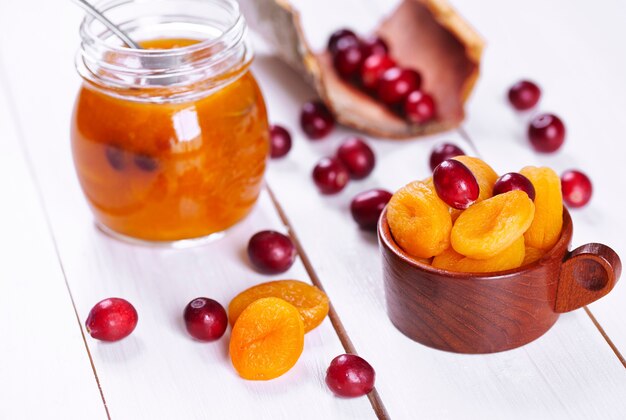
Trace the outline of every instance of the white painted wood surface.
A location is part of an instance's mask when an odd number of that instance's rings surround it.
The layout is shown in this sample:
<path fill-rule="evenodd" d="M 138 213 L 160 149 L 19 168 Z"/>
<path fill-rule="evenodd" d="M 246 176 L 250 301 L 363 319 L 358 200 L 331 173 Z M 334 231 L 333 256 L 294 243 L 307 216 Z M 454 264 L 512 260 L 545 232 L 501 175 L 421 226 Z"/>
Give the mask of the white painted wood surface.
<path fill-rule="evenodd" d="M 60 418 L 104 418 L 105 411 L 72 303 L 38 195 L 19 144 L 19 134 L 2 76 L 5 63 L 0 58 L 0 168 L 0 235 L 0 324 L 0 419 L 41 418 L 43 414 L 54 415 Z"/>
<path fill-rule="evenodd" d="M 546 4 L 537 0 L 518 3 L 470 0 L 454 1 L 489 41 L 482 78 L 471 104 L 466 128 L 478 151 L 455 133 L 404 143 L 372 140 L 379 162 L 375 174 L 334 197 L 319 196 L 309 175 L 317 159 L 333 152 L 347 130 L 337 130 L 329 140 L 313 143 L 305 140 L 296 124 L 300 105 L 313 94 L 297 76 L 274 58 L 259 56 L 254 67 L 267 98 L 271 119 L 292 128 L 295 144 L 287 159 L 271 162 L 268 180 L 356 348 L 378 371 L 377 387 L 391 418 L 490 418 L 621 419 L 626 411 L 626 370 L 583 310 L 562 316 L 554 328 L 538 341 L 517 350 L 486 356 L 462 356 L 429 349 L 407 339 L 392 326 L 385 314 L 380 264 L 375 237 L 356 228 L 346 210 L 353 194 L 375 186 L 395 190 L 406 182 L 428 176 L 427 158 L 433 145 L 446 139 L 481 154 L 501 172 L 538 162 L 560 169 L 576 165 L 587 171 L 595 182 L 596 192 L 590 208 L 574 213 L 577 245 L 591 240 L 605 242 L 626 256 L 620 212 L 625 198 L 611 192 L 620 185 L 615 181 L 626 123 L 621 115 L 626 109 L 626 58 L 622 46 L 626 6 L 615 0 L 606 2 L 607 11 L 592 9 L 588 2 L 560 0 Z M 183 331 L 179 313 L 191 298 L 205 294 L 225 303 L 247 286 L 269 279 L 252 271 L 241 253 L 250 234 L 264 228 L 284 230 L 266 194 L 250 217 L 219 242 L 191 250 L 163 250 L 134 247 L 113 241 L 95 230 L 73 172 L 68 139 L 69 115 L 79 80 L 72 68 L 80 13 L 68 1 L 0 1 L 0 62 L 5 68 L 1 81 L 13 94 L 13 101 L 0 106 L 0 143 L 5 154 L 0 157 L 0 187 L 9 192 L 0 212 L 0 232 L 11 232 L 0 252 L 13 258 L 0 267 L 0 330 L 11 338 L 0 340 L 0 418 L 100 418 L 106 416 L 50 236 L 54 237 L 81 323 L 96 300 L 113 295 L 124 296 L 136 304 L 140 318 L 136 332 L 124 342 L 106 345 L 87 338 L 111 418 L 374 418 L 368 399 L 344 400 L 332 397 L 323 384 L 323 372 L 332 357 L 344 351 L 328 320 L 307 336 L 304 355 L 293 370 L 275 382 L 251 383 L 239 379 L 229 364 L 226 339 L 209 345 L 190 341 Z M 545 107 L 564 116 L 570 135 L 565 151 L 554 157 L 537 157 L 523 141 L 523 124 L 503 101 L 504 92 L 513 81 L 522 76 L 534 77 L 544 86 Z M 305 23 L 328 31 L 349 20 L 362 31 L 373 25 L 373 14 L 386 10 L 392 2 L 381 0 L 333 2 L 351 12 L 328 15 L 318 3 L 298 1 L 307 8 Z M 619 350 L 626 351 L 622 285 L 612 295 L 590 307 Z M 55 296 L 59 312 L 47 315 L 60 330 L 48 328 L 49 340 L 18 315 L 22 300 L 43 304 Z M 35 180 L 26 171 L 14 127 L 22 131 L 27 153 L 35 168 Z M 309 280 L 300 260 L 284 277 Z M 39 186 L 52 229 L 49 233 L 32 182 Z M 7 283 L 7 278 L 23 278 L 33 282 Z M 55 23 L 49 16 L 62 16 L 62 24 Z M 602 106 L 590 108 L 598 97 Z M 2 107 L 13 107 L 16 116 Z"/>
<path fill-rule="evenodd" d="M 182 312 L 187 302 L 198 296 L 210 296 L 225 305 L 239 292 L 255 284 L 277 278 L 258 274 L 248 265 L 245 250 L 249 236 L 262 229 L 285 230 L 266 192 L 249 218 L 228 232 L 227 237 L 206 246 L 184 250 L 154 249 L 130 246 L 108 238 L 96 229 L 74 173 L 70 151 L 68 129 L 73 102 L 80 80 L 73 70 L 73 56 L 78 43 L 76 30 L 81 14 L 69 3 L 40 2 L 39 14 L 32 15 L 32 5 L 12 3 L 9 14 L 2 13 L 3 36 L 1 47 L 3 60 L 12 64 L 7 69 L 8 90 L 15 93 L 11 106 L 15 108 L 27 151 L 35 170 L 35 180 L 39 184 L 68 282 L 82 326 L 91 306 L 107 296 L 121 296 L 132 302 L 139 312 L 138 328 L 129 338 L 113 344 L 87 339 L 111 419 L 292 418 L 310 419 L 339 417 L 357 419 L 376 418 L 367 398 L 347 400 L 335 398 L 324 383 L 325 370 L 333 357 L 345 352 L 329 320 L 306 336 L 304 352 L 295 367 L 279 379 L 266 382 L 243 381 L 232 368 L 227 351 L 229 332 L 217 343 L 196 343 L 184 331 Z M 33 330 L 42 326 L 19 322 L 19 326 L 33 336 L 28 341 L 31 351 L 45 352 L 45 338 L 49 335 L 55 346 L 70 346 L 69 337 L 55 337 L 52 324 L 44 334 Z M 51 353 L 51 359 L 40 357 L 41 363 L 57 363 L 57 378 L 43 378 L 41 386 L 58 387 L 65 394 L 82 385 L 70 375 L 63 379 L 62 366 Z M 92 410 L 104 417 L 102 400 L 94 406 L 87 400 L 75 405 L 67 416 L 59 414 L 58 418 L 96 418 Z M 41 39 L 29 35 L 30 28 L 20 23 L 27 20 L 48 33 L 46 39 L 52 47 L 39 50 Z M 310 280 L 299 260 L 288 272 L 278 277 Z M 75 316 L 58 320 L 62 327 L 68 324 L 83 346 Z M 63 29 L 46 17 L 67 12 L 69 26 Z M 72 315 L 73 310 L 66 293 L 55 302 Z M 19 410 L 30 394 L 17 394 L 11 410 Z M 25 216 L 21 225 L 11 232 L 11 238 L 29 230 Z M 37 408 L 32 417 L 47 417 L 49 406 Z M 53 280 L 40 268 L 37 281 Z M 23 39 L 19 45 L 9 42 L 8 33 Z M 16 291 L 5 295 L 18 305 Z M 17 181 L 7 173 L 2 179 L 6 183 Z M 24 50 L 38 50 L 38 54 L 24 55 Z M 10 266 L 10 272 L 19 273 L 19 266 Z M 80 368 L 81 359 L 77 357 L 75 371 Z M 45 292 L 34 287 L 31 293 Z M 47 63 L 42 74 L 41 61 Z M 12 314 L 13 323 L 20 320 Z M 70 407 L 73 401 L 62 401 Z M 17 139 L 10 138 L 15 148 Z"/>

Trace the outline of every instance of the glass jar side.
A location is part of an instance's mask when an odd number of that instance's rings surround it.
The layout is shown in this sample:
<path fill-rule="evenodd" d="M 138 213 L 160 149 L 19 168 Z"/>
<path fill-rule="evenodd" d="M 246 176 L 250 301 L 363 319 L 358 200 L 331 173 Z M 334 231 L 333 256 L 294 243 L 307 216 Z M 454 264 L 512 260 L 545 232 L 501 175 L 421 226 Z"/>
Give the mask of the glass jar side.
<path fill-rule="evenodd" d="M 166 72 L 167 77 L 152 79 L 137 73 L 120 87 L 100 75 L 96 81 L 87 77 L 77 97 L 72 123 L 72 149 L 79 181 L 99 225 L 105 230 L 126 238 L 167 243 L 205 237 L 221 232 L 245 217 L 255 203 L 261 189 L 269 148 L 267 117 L 262 95 L 254 78 L 248 70 L 249 58 L 244 62 L 236 60 L 233 65 L 216 74 L 214 66 L 201 71 L 212 73 L 205 81 L 197 78 L 197 64 Z M 178 48 L 165 48 L 153 50 L 167 56 L 188 56 L 194 45 L 215 43 L 210 39 Z M 162 32 L 153 38 L 171 44 L 186 39 L 175 33 Z M 186 78 L 192 72 L 193 78 Z"/>

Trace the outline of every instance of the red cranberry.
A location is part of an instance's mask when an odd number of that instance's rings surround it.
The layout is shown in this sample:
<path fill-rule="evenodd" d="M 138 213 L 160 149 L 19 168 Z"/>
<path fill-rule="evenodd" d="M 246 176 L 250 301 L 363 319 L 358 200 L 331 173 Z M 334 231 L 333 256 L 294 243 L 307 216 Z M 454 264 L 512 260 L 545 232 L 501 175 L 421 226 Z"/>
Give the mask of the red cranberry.
<path fill-rule="evenodd" d="M 358 73 L 365 58 L 360 45 L 348 45 L 345 47 L 339 46 L 333 57 L 333 64 L 338 74 L 345 79 L 349 79 Z"/>
<path fill-rule="evenodd" d="M 125 300 L 120 298 L 107 298 L 97 303 L 90 311 L 86 321 L 86 327 L 87 331 L 93 338 L 104 341 L 117 341 L 126 337 L 132 333 L 136 326 L 138 321 L 138 315 L 132 304 Z"/>
<path fill-rule="evenodd" d="M 187 331 L 193 337 L 198 340 L 205 341 L 213 341 L 219 339 L 225 332 L 228 324 L 228 320 L 226 312 L 222 305 L 216 301 L 205 297 L 200 297 L 189 302 L 185 309 L 183 314 Z"/>
<path fill-rule="evenodd" d="M 530 109 L 538 103 L 541 95 L 541 90 L 534 82 L 523 80 L 516 83 L 509 89 L 508 96 L 511 105 L 516 109 L 521 111 Z"/>
<path fill-rule="evenodd" d="M 124 170 L 126 166 L 125 155 L 124 150 L 116 146 L 110 145 L 111 146 L 106 146 L 105 151 L 105 155 L 110 166 L 114 169 L 118 171 Z"/>
<path fill-rule="evenodd" d="M 277 274 L 287 271 L 294 263 L 296 256 L 296 250 L 290 238 L 278 232 L 268 230 L 259 232 L 252 236 L 248 244 L 247 252 L 251 262 L 260 272 L 268 274 Z"/>
<path fill-rule="evenodd" d="M 563 197 L 564 200 L 569 207 L 576 208 L 585 206 L 591 199 L 593 189 L 592 184 L 588 176 L 581 172 L 576 170 L 568 170 L 561 175 L 561 182 Z"/>
<path fill-rule="evenodd" d="M 326 374 L 326 383 L 333 393 L 342 397 L 358 397 L 369 393 L 374 388 L 375 378 L 375 372 L 371 365 L 361 357 L 351 354 L 345 354 L 335 357 L 331 362 Z"/>
<path fill-rule="evenodd" d="M 352 217 L 361 228 L 367 230 L 375 230 L 380 216 L 384 208 L 391 198 L 392 194 L 386 190 L 378 189 L 374 189 L 359 193 L 352 200 L 350 208 Z"/>
<path fill-rule="evenodd" d="M 270 128 L 270 154 L 271 158 L 280 158 L 285 156 L 290 150 L 292 145 L 292 141 L 290 133 L 283 127 L 279 125 L 272 125 Z"/>
<path fill-rule="evenodd" d="M 400 67 L 392 67 L 384 72 L 381 77 L 377 89 L 377 94 L 379 99 L 384 103 L 390 105 L 400 103 L 405 100 L 408 95 L 415 90 L 419 89 L 421 82 L 421 77 L 419 73 L 413 70 L 398 68 Z"/>
<path fill-rule="evenodd" d="M 518 173 L 513 172 L 505 174 L 498 178 L 493 188 L 493 195 L 499 195 L 514 190 L 520 190 L 526 192 L 529 198 L 534 201 L 535 197 L 535 189 L 531 181 L 526 177 Z"/>
<path fill-rule="evenodd" d="M 361 43 L 365 58 L 374 55 L 386 55 L 390 52 L 387 43 L 383 39 L 379 37 L 374 35 L 367 38 L 363 40 Z"/>
<path fill-rule="evenodd" d="M 371 55 L 365 59 L 360 70 L 360 76 L 363 86 L 367 89 L 373 90 L 377 88 L 380 78 L 385 71 L 395 66 L 397 64 L 387 55 L 378 54 L 374 55 Z"/>
<path fill-rule="evenodd" d="M 531 143 L 535 149 L 540 152 L 554 152 L 561 147 L 565 139 L 566 130 L 564 125 L 560 118 L 552 114 L 540 114 L 531 120 L 528 130 L 528 135 Z"/>
<path fill-rule="evenodd" d="M 350 137 L 343 142 L 339 148 L 337 154 L 338 159 L 344 164 L 353 179 L 362 179 L 368 176 L 373 171 L 375 164 L 375 155 L 371 148 L 361 139 L 357 137 Z"/>
<path fill-rule="evenodd" d="M 434 119 L 436 112 L 436 106 L 432 97 L 428 94 L 418 90 L 415 90 L 408 95 L 404 104 L 404 113 L 408 120 L 416 124 L 422 124 Z"/>
<path fill-rule="evenodd" d="M 347 185 L 349 178 L 349 174 L 348 170 L 338 158 L 332 157 L 326 157 L 321 159 L 315 167 L 312 174 L 315 183 L 322 194 L 334 194 L 340 192 Z"/>
<path fill-rule="evenodd" d="M 316 101 L 312 101 L 304 104 L 301 112 L 300 121 L 302 128 L 309 138 L 315 140 L 320 139 L 328 135 L 332 130 L 334 126 L 334 118 L 326 106 L 322 102 Z"/>
<path fill-rule="evenodd" d="M 344 28 L 336 31 L 330 36 L 327 47 L 330 53 L 333 54 L 335 53 L 340 45 L 344 46 L 348 44 L 358 45 L 360 42 L 358 36 L 352 31 L 348 29 Z"/>
<path fill-rule="evenodd" d="M 155 171 L 158 167 L 158 161 L 154 158 L 148 155 L 144 154 L 135 155 L 134 160 L 135 165 L 140 169 L 146 172 L 150 172 Z"/>
<path fill-rule="evenodd" d="M 466 209 L 475 202 L 478 197 L 480 192 L 478 183 L 472 172 L 462 163 L 452 159 L 444 161 L 436 167 L 433 173 L 433 182 L 437 193 L 440 198 L 451 207 L 458 209 Z"/>
<path fill-rule="evenodd" d="M 453 157 L 461 155 L 465 155 L 465 153 L 462 149 L 455 145 L 450 143 L 443 143 L 438 145 L 432 150 L 429 161 L 431 170 L 432 171 L 442 162 Z"/>

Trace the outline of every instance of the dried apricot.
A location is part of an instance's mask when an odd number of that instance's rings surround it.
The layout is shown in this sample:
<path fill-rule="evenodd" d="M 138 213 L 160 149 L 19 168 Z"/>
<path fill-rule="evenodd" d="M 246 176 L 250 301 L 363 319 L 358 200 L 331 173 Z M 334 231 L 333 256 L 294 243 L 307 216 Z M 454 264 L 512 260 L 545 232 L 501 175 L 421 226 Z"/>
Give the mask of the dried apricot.
<path fill-rule="evenodd" d="M 232 330 L 229 348 L 232 364 L 242 378 L 252 380 L 268 380 L 281 376 L 293 367 L 302 353 L 304 344 L 304 326 L 298 310 L 291 304 L 274 296 L 257 300 L 250 304 L 240 315 Z"/>
<path fill-rule="evenodd" d="M 462 213 L 455 222 L 451 232 L 451 244 L 455 251 L 467 257 L 475 259 L 486 259 L 494 257 L 514 243 L 528 228 L 532 223 L 535 210 L 533 202 L 524 191 L 514 190 L 488 199 L 474 205 Z"/>
<path fill-rule="evenodd" d="M 388 204 L 387 219 L 392 235 L 400 247 L 409 254 L 418 258 L 429 258 L 439 254 L 449 247 L 449 240 L 452 222 L 448 207 L 424 182 L 416 181 L 403 187 L 395 193 Z"/>
<path fill-rule="evenodd" d="M 529 166 L 522 169 L 520 173 L 528 178 L 532 183 L 535 189 L 536 196 L 534 202 L 536 209 L 534 220 L 525 235 L 526 245 L 536 248 L 547 250 L 553 247 L 560 237 L 563 221 L 563 205 L 560 178 L 552 169 L 545 167 L 535 167 Z"/>
<path fill-rule="evenodd" d="M 242 312 L 253 302 L 261 298 L 270 297 L 277 297 L 286 301 L 296 307 L 303 321 L 305 332 L 311 331 L 321 323 L 328 313 L 329 309 L 329 301 L 326 295 L 322 291 L 315 287 L 304 282 L 293 280 L 280 280 L 260 284 L 252 287 L 238 294 L 230 303 L 228 308 L 229 318 L 232 326 L 236 321 Z"/>
<path fill-rule="evenodd" d="M 464 155 L 462 155 L 451 158 L 464 164 L 474 175 L 479 185 L 480 191 L 477 203 L 493 196 L 493 187 L 498 178 L 497 173 L 486 163 L 481 159 Z"/>
<path fill-rule="evenodd" d="M 525 255 L 524 260 L 522 265 L 526 265 L 536 261 L 540 259 L 545 255 L 546 251 L 544 250 L 528 246 L 526 246 Z"/>
<path fill-rule="evenodd" d="M 523 234 L 507 248 L 493 257 L 481 260 L 473 259 L 463 256 L 450 248 L 434 258 L 432 264 L 435 267 L 451 271 L 475 273 L 483 273 L 501 271 L 517 268 L 521 266 L 524 259 L 525 252 L 524 239 Z"/>
<path fill-rule="evenodd" d="M 456 209 L 452 207 L 448 206 L 448 209 L 450 213 L 452 222 L 454 222 L 463 211 L 463 210 Z M 423 181 L 434 194 L 437 194 L 435 189 L 434 184 L 432 177 L 428 177 Z"/>

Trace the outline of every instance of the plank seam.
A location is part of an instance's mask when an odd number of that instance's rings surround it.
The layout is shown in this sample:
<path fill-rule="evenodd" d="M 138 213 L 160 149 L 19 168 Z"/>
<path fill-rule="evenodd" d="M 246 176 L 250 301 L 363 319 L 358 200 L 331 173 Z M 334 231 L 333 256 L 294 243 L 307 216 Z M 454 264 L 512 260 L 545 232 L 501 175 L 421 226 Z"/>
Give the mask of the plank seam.
<path fill-rule="evenodd" d="M 67 278 L 66 272 L 61 258 L 57 242 L 55 237 L 39 183 L 25 143 L 25 137 L 17 113 L 13 97 L 13 93 L 8 84 L 2 61 L 0 61 L 0 84 L 6 93 L 6 99 L 9 106 L 9 112 L 14 122 L 19 144 L 18 146 L 23 156 L 27 170 L 32 180 L 39 205 L 44 217 L 46 228 L 52 241 L 54 251 L 61 270 L 79 328 L 95 379 L 104 407 L 107 419 L 111 420 L 111 418 L 103 391 L 97 372 L 82 326 L 81 322 Z"/>
<path fill-rule="evenodd" d="M 624 367 L 626 368 L 626 360 L 606 333 L 605 331 L 588 307 L 584 306 L 583 308 L 595 326 L 599 331 L 607 343 L 613 351 Z"/>
<path fill-rule="evenodd" d="M 306 271 L 313 284 L 325 293 L 324 288 L 320 279 L 312 265 L 296 233 L 285 212 L 267 182 L 265 187 L 276 210 L 282 222 L 285 226 L 295 246 Z M 352 342 L 331 301 L 328 316 L 335 331 L 345 351 L 352 354 L 358 354 L 354 345 Z M 369 400 L 375 413 L 379 419 L 384 420 L 390 419 L 384 404 L 375 387 L 368 395 Z"/>
<path fill-rule="evenodd" d="M 595 327 L 600 333 L 613 352 L 626 369 L 626 360 L 623 355 L 622 355 L 599 322 L 588 308 L 589 307 L 585 306 L 583 308 L 585 312 L 592 322 Z M 473 149 L 477 156 L 480 157 L 480 154 L 476 145 L 471 138 L 463 126 L 460 126 L 457 130 L 463 139 L 468 142 Z"/>

